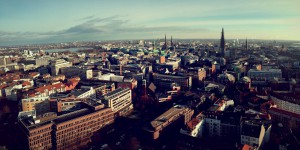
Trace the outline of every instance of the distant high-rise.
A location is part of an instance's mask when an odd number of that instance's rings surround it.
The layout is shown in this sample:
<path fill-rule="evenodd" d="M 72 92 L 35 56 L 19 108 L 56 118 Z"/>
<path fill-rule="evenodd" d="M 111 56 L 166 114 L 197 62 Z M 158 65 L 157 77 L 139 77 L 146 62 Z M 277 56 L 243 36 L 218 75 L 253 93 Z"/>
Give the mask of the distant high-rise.
<path fill-rule="evenodd" d="M 171 48 L 173 46 L 172 35 L 171 37 Z"/>
<path fill-rule="evenodd" d="M 222 57 L 224 57 L 225 53 L 225 44 L 224 33 L 224 29 L 222 28 L 221 38 L 220 45 L 220 49 Z"/>

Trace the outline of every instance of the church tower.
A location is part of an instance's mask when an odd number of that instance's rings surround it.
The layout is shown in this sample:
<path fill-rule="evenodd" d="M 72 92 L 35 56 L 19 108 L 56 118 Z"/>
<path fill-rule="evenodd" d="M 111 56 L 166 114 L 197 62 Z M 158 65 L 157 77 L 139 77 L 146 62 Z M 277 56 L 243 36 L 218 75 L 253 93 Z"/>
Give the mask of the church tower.
<path fill-rule="evenodd" d="M 220 45 L 220 49 L 222 57 L 224 57 L 225 53 L 225 42 L 224 33 L 224 29 L 222 28 L 221 36 Z"/>

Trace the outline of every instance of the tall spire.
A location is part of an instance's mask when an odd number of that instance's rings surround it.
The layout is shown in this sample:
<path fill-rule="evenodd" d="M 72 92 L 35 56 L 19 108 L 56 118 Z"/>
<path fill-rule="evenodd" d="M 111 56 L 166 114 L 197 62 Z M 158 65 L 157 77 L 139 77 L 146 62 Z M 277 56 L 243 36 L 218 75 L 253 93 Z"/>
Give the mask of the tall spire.
<path fill-rule="evenodd" d="M 222 57 L 224 57 L 225 53 L 225 42 L 224 33 L 224 29 L 222 28 L 221 36 L 220 47 Z"/>
<path fill-rule="evenodd" d="M 171 48 L 173 46 L 172 35 L 171 37 Z"/>
<path fill-rule="evenodd" d="M 152 43 L 153 47 L 153 52 L 155 49 L 155 40 L 153 40 L 153 45 Z"/>
<path fill-rule="evenodd" d="M 165 35 L 165 41 L 163 42 L 165 42 L 162 48 L 162 50 L 166 50 L 167 48 L 167 44 L 166 33 Z"/>
<path fill-rule="evenodd" d="M 165 49 L 167 49 L 167 44 L 166 33 L 165 35 L 165 47 L 164 45 Z"/>
<path fill-rule="evenodd" d="M 245 47 L 247 51 L 248 49 L 248 45 L 247 38 L 246 36 L 246 40 Z"/>

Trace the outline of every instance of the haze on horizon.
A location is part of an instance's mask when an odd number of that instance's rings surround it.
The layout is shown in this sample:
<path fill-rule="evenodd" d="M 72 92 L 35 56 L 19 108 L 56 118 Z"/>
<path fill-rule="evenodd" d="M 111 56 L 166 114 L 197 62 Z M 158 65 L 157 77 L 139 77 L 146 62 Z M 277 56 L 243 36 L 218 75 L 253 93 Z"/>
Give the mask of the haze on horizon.
<path fill-rule="evenodd" d="M 287 0 L 283 1 L 265 0 L 239 1 L 241 0 L 213 0 L 209 1 L 199 0 L 143 0 L 88 0 L 84 1 L 76 0 L 66 0 L 62 1 L 58 0 L 45 1 L 35 0 L 0 0 L 0 46 L 24 44 L 46 43 L 53 42 L 86 41 L 107 40 L 138 39 L 152 39 L 163 38 L 164 34 L 178 38 L 185 39 L 216 39 L 220 38 L 221 27 L 224 27 L 226 39 L 257 39 L 280 40 L 300 40 L 300 21 L 299 0 Z"/>

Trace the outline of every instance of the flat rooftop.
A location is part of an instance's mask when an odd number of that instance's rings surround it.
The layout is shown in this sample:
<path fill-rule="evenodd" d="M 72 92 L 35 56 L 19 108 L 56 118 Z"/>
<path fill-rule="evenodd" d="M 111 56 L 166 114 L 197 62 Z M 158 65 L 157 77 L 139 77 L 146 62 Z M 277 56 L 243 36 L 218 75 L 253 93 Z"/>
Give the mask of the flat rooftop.
<path fill-rule="evenodd" d="M 88 92 L 90 89 L 75 89 L 77 90 L 71 90 L 73 91 L 69 94 L 76 96 L 74 97 L 77 97 L 83 94 L 84 93 Z"/>
<path fill-rule="evenodd" d="M 108 93 L 104 95 L 104 97 L 108 97 L 118 93 L 122 91 L 128 89 L 126 90 L 131 90 L 127 88 L 119 88 L 115 89 L 115 90 Z"/>
<path fill-rule="evenodd" d="M 163 74 L 153 73 L 153 76 L 157 76 L 169 78 L 174 78 L 183 79 L 187 79 L 188 77 L 181 76 L 171 75 L 167 75 Z"/>
<path fill-rule="evenodd" d="M 165 122 L 167 121 L 174 116 L 178 114 L 179 114 L 187 108 L 183 106 L 179 106 L 177 107 L 175 106 L 171 108 L 158 117 L 152 121 L 150 123 L 153 128 L 155 128 L 161 125 Z"/>
<path fill-rule="evenodd" d="M 83 108 L 85 109 L 81 109 L 73 112 L 58 116 L 54 121 L 56 123 L 60 123 L 70 120 L 86 115 L 92 112 L 91 111 L 91 110 L 87 108 Z"/>

